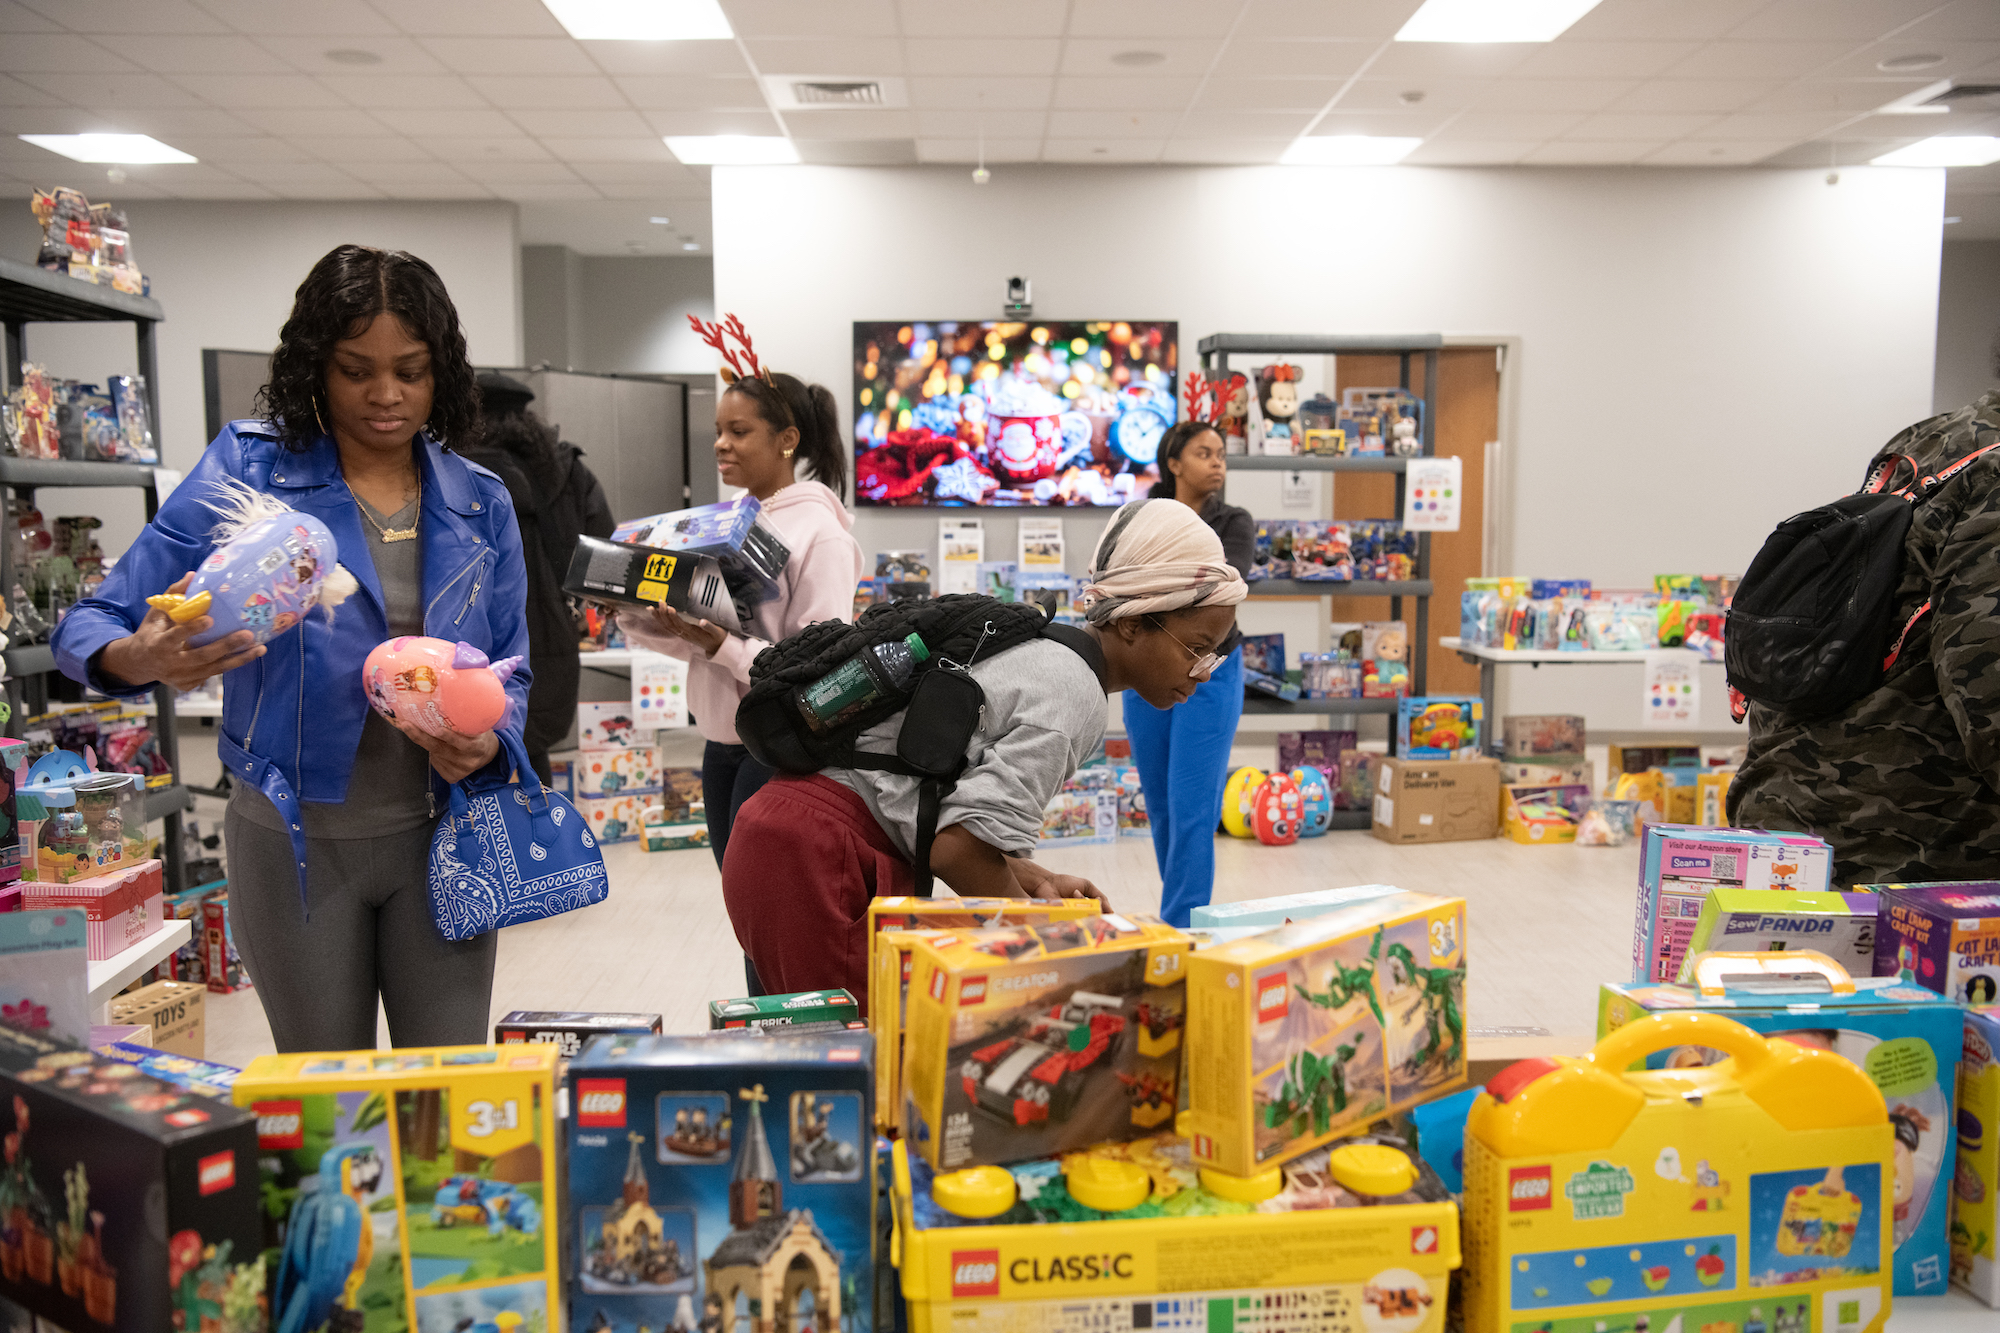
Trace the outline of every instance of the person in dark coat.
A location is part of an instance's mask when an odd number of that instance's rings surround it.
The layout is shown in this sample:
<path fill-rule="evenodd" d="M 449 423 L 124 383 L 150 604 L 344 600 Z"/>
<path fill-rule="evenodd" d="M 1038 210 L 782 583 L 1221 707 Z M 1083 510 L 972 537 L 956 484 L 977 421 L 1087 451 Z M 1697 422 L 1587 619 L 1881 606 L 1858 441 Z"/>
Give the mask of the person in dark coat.
<path fill-rule="evenodd" d="M 579 536 L 609 537 L 616 523 L 600 482 L 584 462 L 581 448 L 559 439 L 557 432 L 528 406 L 536 396 L 523 382 L 490 370 L 480 374 L 480 430 L 477 443 L 460 450 L 465 456 L 499 475 L 513 499 L 527 572 L 527 612 L 533 680 L 523 739 L 536 773 L 546 784 L 551 778 L 549 750 L 568 734 L 574 721 L 580 680 L 579 633 L 562 583 Z"/>

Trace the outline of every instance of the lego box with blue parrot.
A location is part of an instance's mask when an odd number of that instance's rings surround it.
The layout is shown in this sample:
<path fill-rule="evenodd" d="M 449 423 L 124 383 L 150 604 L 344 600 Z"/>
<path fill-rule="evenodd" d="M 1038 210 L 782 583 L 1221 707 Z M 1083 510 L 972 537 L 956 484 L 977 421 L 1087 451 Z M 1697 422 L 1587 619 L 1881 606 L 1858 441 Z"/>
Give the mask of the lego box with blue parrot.
<path fill-rule="evenodd" d="M 549 1044 L 425 1048 L 258 1057 L 234 1084 L 234 1101 L 255 1111 L 262 1168 L 270 1323 L 275 1333 L 308 1333 L 325 1327 L 359 1333 L 544 1333 L 559 1326 L 560 1301 L 555 1188 L 557 1153 L 554 1080 L 558 1050 Z"/>

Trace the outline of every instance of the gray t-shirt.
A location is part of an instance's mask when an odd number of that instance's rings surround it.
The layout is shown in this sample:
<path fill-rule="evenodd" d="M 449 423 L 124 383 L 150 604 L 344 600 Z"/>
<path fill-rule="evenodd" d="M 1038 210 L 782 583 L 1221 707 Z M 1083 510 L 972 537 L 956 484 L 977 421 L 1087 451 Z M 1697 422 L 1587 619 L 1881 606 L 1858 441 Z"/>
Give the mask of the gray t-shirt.
<path fill-rule="evenodd" d="M 1106 695 L 1093 669 L 1071 648 L 1046 639 L 1036 639 L 973 666 L 970 672 L 986 693 L 981 725 L 968 747 L 968 767 L 940 808 L 938 829 L 961 825 L 982 841 L 1012 855 L 1032 852 L 1040 836 L 1044 806 L 1101 742 L 1107 727 Z M 905 859 L 912 855 L 918 811 L 918 779 L 871 771 L 827 768 L 823 775 L 858 793 Z M 903 715 L 899 714 L 862 733 L 857 745 L 862 751 L 893 754 Z"/>
<path fill-rule="evenodd" d="M 308 838 L 363 839 L 409 831 L 430 822 L 429 755 L 371 708 L 367 713 L 344 803 L 301 802 Z M 368 537 L 368 551 L 380 583 L 391 636 L 423 634 L 421 539 L 384 543 L 368 517 L 386 529 L 405 529 L 419 522 L 419 501 L 413 501 L 395 515 L 385 515 L 356 496 L 366 513 L 362 521 Z M 231 806 L 258 825 L 283 832 L 285 825 L 272 803 L 257 790 L 236 784 Z M 358 668 L 351 688 L 362 688 Z"/>

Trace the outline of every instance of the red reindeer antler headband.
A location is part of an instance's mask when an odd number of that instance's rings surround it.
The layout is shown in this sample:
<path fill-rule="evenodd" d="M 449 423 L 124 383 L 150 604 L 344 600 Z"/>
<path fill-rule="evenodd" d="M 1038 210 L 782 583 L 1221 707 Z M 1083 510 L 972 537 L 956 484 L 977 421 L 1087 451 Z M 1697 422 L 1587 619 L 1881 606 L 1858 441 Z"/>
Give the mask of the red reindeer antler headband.
<path fill-rule="evenodd" d="M 1187 375 L 1184 390 L 1188 418 L 1213 426 L 1219 424 L 1226 412 L 1228 386 L 1223 380 L 1206 378 L 1200 371 L 1190 371 Z"/>
<path fill-rule="evenodd" d="M 706 323 L 691 313 L 688 317 L 690 324 L 702 339 L 721 354 L 727 364 L 719 370 L 725 383 L 733 383 L 746 376 L 762 378 L 768 384 L 772 383 L 770 370 L 761 364 L 754 352 L 752 341 L 739 316 L 730 312 L 722 323 Z M 741 346 L 742 361 L 728 344 L 731 337 Z"/>

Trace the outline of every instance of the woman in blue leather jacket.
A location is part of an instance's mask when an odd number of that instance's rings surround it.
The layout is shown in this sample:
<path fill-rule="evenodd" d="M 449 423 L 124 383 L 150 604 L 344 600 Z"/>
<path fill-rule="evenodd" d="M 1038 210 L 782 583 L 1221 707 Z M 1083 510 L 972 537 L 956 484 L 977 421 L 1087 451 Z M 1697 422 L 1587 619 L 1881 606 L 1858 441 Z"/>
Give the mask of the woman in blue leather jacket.
<path fill-rule="evenodd" d="M 77 603 L 59 625 L 53 644 L 62 672 L 112 696 L 138 696 L 159 681 L 183 690 L 216 673 L 225 677 L 219 754 L 234 786 L 226 817 L 232 932 L 281 1052 L 373 1048 L 379 995 L 394 1046 L 477 1043 L 486 1035 L 497 935 L 453 944 L 437 931 L 428 896 L 429 845 L 446 785 L 504 761 L 495 735 L 434 737 L 371 710 L 361 682 L 365 655 L 385 638 L 419 634 L 468 643 L 493 659 L 528 654 L 523 556 L 507 490 L 497 477 L 444 447 L 474 434 L 478 393 L 455 308 L 435 270 L 418 257 L 345 244 L 320 259 L 299 288 L 258 404 L 266 419 L 231 422 L 107 577 L 97 596 Z M 177 626 L 145 598 L 179 588 L 211 551 L 222 481 L 233 479 L 325 522 L 360 589 L 332 614 L 323 607 L 260 647 L 246 630 L 196 649 L 186 641 L 214 623 L 205 616 Z M 502 728 L 520 731 L 531 674 L 522 668 L 505 685 L 512 703 Z"/>

